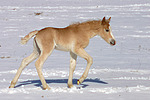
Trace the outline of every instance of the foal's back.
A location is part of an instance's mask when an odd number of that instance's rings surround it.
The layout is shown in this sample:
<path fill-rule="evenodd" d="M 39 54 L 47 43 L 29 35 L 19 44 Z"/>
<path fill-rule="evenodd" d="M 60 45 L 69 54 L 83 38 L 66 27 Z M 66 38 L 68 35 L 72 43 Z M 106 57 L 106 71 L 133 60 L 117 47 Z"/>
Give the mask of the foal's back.
<path fill-rule="evenodd" d="M 37 41 L 41 42 L 42 45 L 47 45 L 51 43 L 54 43 L 56 47 L 55 49 L 61 50 L 62 49 L 64 51 L 72 51 L 72 50 L 75 45 L 82 46 L 83 46 L 84 49 L 88 44 L 89 42 L 89 36 L 87 31 L 83 28 L 73 27 L 57 28 L 48 27 L 46 28 L 45 28 L 39 31 L 36 35 L 36 37 Z"/>

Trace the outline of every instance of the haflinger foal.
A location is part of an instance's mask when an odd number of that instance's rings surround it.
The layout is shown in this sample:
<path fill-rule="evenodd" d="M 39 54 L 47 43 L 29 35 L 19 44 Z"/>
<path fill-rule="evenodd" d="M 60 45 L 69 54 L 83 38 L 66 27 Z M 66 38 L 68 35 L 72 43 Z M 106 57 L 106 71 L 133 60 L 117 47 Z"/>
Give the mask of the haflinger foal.
<path fill-rule="evenodd" d="M 21 42 L 22 44 L 26 44 L 30 38 L 32 38 L 34 35 L 34 46 L 33 53 L 29 56 L 23 59 L 23 60 L 14 78 L 11 83 L 10 87 L 8 88 L 14 88 L 16 83 L 18 80 L 19 76 L 20 76 L 23 69 L 30 63 L 37 58 L 38 58 L 35 64 L 37 72 L 43 86 L 43 89 L 50 89 L 45 80 L 42 71 L 42 67 L 47 58 L 48 58 L 54 49 L 71 52 L 70 53 L 70 69 L 68 82 L 68 86 L 69 88 L 73 87 L 72 78 L 73 80 L 73 73 L 75 69 L 76 65 L 77 56 L 79 56 L 83 58 L 87 61 L 87 65 L 85 70 L 83 74 L 79 80 L 77 82 L 78 85 L 82 83 L 86 78 L 88 74 L 90 68 L 93 62 L 93 60 L 91 56 L 84 50 L 88 45 L 91 38 L 97 35 L 101 36 L 105 41 L 111 45 L 115 45 L 116 43 L 114 38 L 112 34 L 112 30 L 109 23 L 110 23 L 111 17 L 109 19 L 105 19 L 105 17 L 101 20 L 94 20 L 81 23 L 76 23 L 64 28 L 58 28 L 48 27 L 40 30 L 36 30 L 31 32 L 23 38 L 22 37 Z"/>

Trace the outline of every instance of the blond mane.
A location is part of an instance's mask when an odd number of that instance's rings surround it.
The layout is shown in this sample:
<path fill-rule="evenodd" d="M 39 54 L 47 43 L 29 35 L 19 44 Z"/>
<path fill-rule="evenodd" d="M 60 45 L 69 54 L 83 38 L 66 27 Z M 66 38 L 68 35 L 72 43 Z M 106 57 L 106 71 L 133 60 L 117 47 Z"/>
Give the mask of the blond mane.
<path fill-rule="evenodd" d="M 98 24 L 99 23 L 101 23 L 101 20 L 87 20 L 89 21 L 81 22 L 77 22 L 70 25 L 67 27 L 75 27 L 88 26 L 86 25 L 90 26 L 88 25 L 94 25 L 94 26 Z"/>

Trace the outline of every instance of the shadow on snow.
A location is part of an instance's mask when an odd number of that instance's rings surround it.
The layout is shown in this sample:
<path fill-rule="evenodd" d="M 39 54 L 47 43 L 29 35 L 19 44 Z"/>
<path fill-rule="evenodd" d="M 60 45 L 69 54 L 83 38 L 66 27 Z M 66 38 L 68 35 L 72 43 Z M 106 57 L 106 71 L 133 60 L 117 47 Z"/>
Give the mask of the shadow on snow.
<path fill-rule="evenodd" d="M 20 84 L 14 87 L 16 88 L 21 86 L 26 85 L 34 84 L 34 86 L 41 87 L 42 89 L 42 85 L 40 80 L 29 80 L 27 81 L 19 82 Z M 67 85 L 68 79 L 46 79 L 47 84 L 56 83 L 66 83 Z M 90 82 L 104 84 L 109 84 L 107 82 L 101 81 L 102 80 L 95 78 L 97 79 L 85 79 L 84 82 Z M 81 87 L 77 87 L 80 89 L 81 88 L 87 88 L 85 87 L 90 86 L 88 85 L 83 83 L 79 85 L 81 85 Z M 77 80 L 79 79 L 73 79 L 73 84 L 77 84 Z"/>

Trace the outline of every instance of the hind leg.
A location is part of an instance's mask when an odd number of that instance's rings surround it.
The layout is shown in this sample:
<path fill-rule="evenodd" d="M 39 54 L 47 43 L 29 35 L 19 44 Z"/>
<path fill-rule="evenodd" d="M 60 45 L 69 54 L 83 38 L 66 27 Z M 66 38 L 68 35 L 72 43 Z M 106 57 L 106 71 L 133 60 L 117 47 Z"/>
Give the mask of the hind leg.
<path fill-rule="evenodd" d="M 21 73 L 25 67 L 39 56 L 39 52 L 37 47 L 36 46 L 34 42 L 34 48 L 33 53 L 29 56 L 23 59 L 21 64 L 18 70 L 17 71 L 17 72 L 14 78 L 11 82 L 11 84 L 9 88 L 14 88 L 16 83 L 17 83 L 19 76 L 20 78 Z"/>
<path fill-rule="evenodd" d="M 17 72 L 14 78 L 11 82 L 11 84 L 9 88 L 14 88 L 15 85 L 18 80 L 19 76 L 20 78 L 21 73 L 25 67 L 39 56 L 40 55 L 36 52 L 33 52 L 31 55 L 23 59 L 23 60 L 18 70 L 17 71 Z"/>
<path fill-rule="evenodd" d="M 49 91 L 50 88 L 47 84 L 44 77 L 42 72 L 42 68 L 44 63 L 48 57 L 52 52 L 54 49 L 54 44 L 52 41 L 51 44 L 44 47 L 44 45 L 41 45 L 40 47 L 41 53 L 38 59 L 35 64 L 37 72 L 43 86 L 44 91 L 45 90 L 48 89 Z"/>

